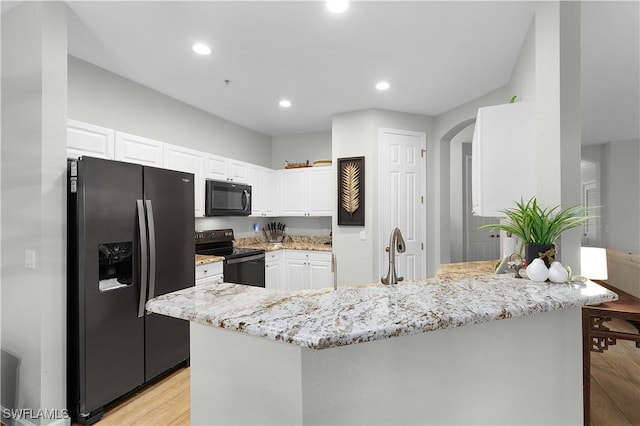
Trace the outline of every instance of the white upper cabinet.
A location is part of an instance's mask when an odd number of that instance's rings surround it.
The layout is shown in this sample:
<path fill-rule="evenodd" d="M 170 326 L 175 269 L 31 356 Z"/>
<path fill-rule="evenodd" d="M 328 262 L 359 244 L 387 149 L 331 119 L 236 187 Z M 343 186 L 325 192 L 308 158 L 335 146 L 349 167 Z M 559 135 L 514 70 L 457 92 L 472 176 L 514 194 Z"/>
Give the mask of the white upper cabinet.
<path fill-rule="evenodd" d="M 87 156 L 108 159 L 114 159 L 114 146 L 115 134 L 114 130 L 86 123 L 68 119 L 67 122 L 67 157 L 76 159 L 81 156 Z"/>
<path fill-rule="evenodd" d="M 206 155 L 206 178 L 210 179 L 235 182 L 240 183 L 249 183 L 249 164 L 244 162 L 223 157 L 211 154 Z"/>
<path fill-rule="evenodd" d="M 275 201 L 279 192 L 277 186 L 274 181 L 275 172 L 267 168 L 255 165 L 249 166 L 249 179 L 248 184 L 252 186 L 252 216 L 259 216 L 266 217 L 275 216 L 276 210 L 274 209 Z"/>
<path fill-rule="evenodd" d="M 203 160 L 206 154 L 202 152 L 170 144 L 164 144 L 164 168 L 186 172 L 193 173 L 195 178 L 194 185 L 194 192 L 195 216 L 200 217 L 204 216 L 205 188 L 203 174 Z"/>
<path fill-rule="evenodd" d="M 499 211 L 514 207 L 514 201 L 526 200 L 534 196 L 537 190 L 537 172 L 535 126 L 535 103 L 521 102 L 480 108 L 477 115 L 472 144 L 472 196 L 473 214 L 480 216 L 497 217 L 505 216 Z"/>
<path fill-rule="evenodd" d="M 307 210 L 310 216 L 332 216 L 334 201 L 337 197 L 336 190 L 333 183 L 334 168 L 326 166 L 324 167 L 314 167 L 309 169 L 307 173 L 307 191 L 308 195 L 307 204 Z"/>
<path fill-rule="evenodd" d="M 292 169 L 290 170 L 284 170 L 280 171 L 281 204 L 280 211 L 281 215 L 286 216 L 307 216 L 306 203 L 307 188 L 306 185 L 306 169 Z"/>
<path fill-rule="evenodd" d="M 313 168 L 306 168 L 286 170 L 280 171 L 281 208 L 279 213 L 283 216 L 331 216 L 333 209 L 335 190 L 333 186 L 332 174 L 335 169 L 332 167 L 317 167 Z"/>
<path fill-rule="evenodd" d="M 115 148 L 115 159 L 119 161 L 124 161 L 149 166 L 162 167 L 164 162 L 163 153 L 164 143 L 154 140 L 122 132 L 116 131 Z"/>

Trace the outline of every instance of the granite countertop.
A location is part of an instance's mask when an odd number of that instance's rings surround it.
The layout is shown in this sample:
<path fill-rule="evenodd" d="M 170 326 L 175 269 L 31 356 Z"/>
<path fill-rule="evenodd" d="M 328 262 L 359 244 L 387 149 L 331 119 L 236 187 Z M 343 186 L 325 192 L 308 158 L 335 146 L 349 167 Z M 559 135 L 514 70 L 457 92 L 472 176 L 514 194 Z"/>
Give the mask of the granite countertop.
<path fill-rule="evenodd" d="M 515 279 L 506 275 L 489 275 L 458 280 L 445 280 L 431 279 L 404 283 L 394 286 L 372 284 L 340 288 L 286 292 L 227 283 L 202 285 L 185 289 L 149 300 L 146 306 L 149 311 L 212 326 L 314 349 L 322 349 L 503 319 L 600 303 L 618 299 L 616 294 L 592 282 L 577 284 L 538 283 L 524 279 Z"/>
<path fill-rule="evenodd" d="M 224 260 L 224 257 L 218 256 L 204 255 L 196 254 L 195 257 L 195 266 L 197 266 L 210 263 L 219 262 Z"/>
<path fill-rule="evenodd" d="M 496 270 L 497 260 L 489 260 L 487 261 L 481 261 L 467 262 L 444 264 L 440 265 L 436 273 L 435 277 L 439 279 L 457 279 L 481 276 L 493 274 Z"/>
<path fill-rule="evenodd" d="M 268 243 L 264 242 L 260 243 L 241 243 L 235 244 L 239 247 L 245 248 L 262 249 L 267 252 L 286 249 L 319 251 L 332 251 L 332 245 L 329 244 L 299 241 L 290 241 L 292 242 L 272 243 Z"/>

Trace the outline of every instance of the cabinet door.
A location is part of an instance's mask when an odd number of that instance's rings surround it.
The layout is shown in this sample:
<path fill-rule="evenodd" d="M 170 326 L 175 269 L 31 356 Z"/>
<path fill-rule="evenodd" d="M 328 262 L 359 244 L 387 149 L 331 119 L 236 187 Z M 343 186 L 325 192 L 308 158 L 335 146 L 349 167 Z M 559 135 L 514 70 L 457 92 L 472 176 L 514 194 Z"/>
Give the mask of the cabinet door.
<path fill-rule="evenodd" d="M 227 163 L 228 177 L 230 181 L 241 183 L 247 183 L 249 180 L 249 165 L 246 163 L 237 160 L 227 159 Z"/>
<path fill-rule="evenodd" d="M 265 216 L 264 207 L 264 184 L 262 167 L 253 164 L 249 169 L 249 179 L 248 183 L 252 188 L 252 199 L 251 203 L 252 207 L 252 216 Z"/>
<path fill-rule="evenodd" d="M 307 288 L 314 289 L 330 287 L 333 285 L 332 278 L 331 266 L 331 262 L 319 261 L 310 261 L 308 266 L 309 270 L 309 282 Z"/>
<path fill-rule="evenodd" d="M 114 159 L 115 132 L 110 129 L 74 120 L 67 119 L 67 157 L 76 159 L 81 156 L 87 156 L 106 159 Z"/>
<path fill-rule="evenodd" d="M 204 216 L 204 194 L 205 196 L 203 173 L 203 163 L 204 153 L 197 151 L 169 144 L 165 144 L 164 151 L 164 168 L 193 173 L 195 179 L 194 186 L 195 216 L 200 217 Z"/>
<path fill-rule="evenodd" d="M 223 157 L 218 156 L 210 154 L 206 156 L 206 164 L 205 171 L 207 179 L 221 180 L 223 181 L 227 180 L 228 176 L 227 164 L 227 159 Z"/>
<path fill-rule="evenodd" d="M 298 170 L 284 170 L 280 172 L 281 207 L 279 212 L 283 216 L 306 216 L 306 196 L 305 169 Z"/>
<path fill-rule="evenodd" d="M 306 192 L 308 196 L 307 199 L 307 214 L 311 216 L 332 216 L 334 202 L 336 198 L 336 189 L 333 180 L 333 167 L 316 167 L 308 169 L 307 174 L 307 188 Z"/>
<path fill-rule="evenodd" d="M 286 275 L 283 280 L 283 289 L 291 291 L 300 290 L 307 288 L 307 264 L 306 260 L 296 259 L 289 259 L 285 258 L 285 268 L 284 272 Z"/>
<path fill-rule="evenodd" d="M 274 170 L 263 168 L 262 171 L 262 188 L 263 190 L 262 209 L 264 216 L 272 217 L 280 215 L 278 207 L 280 198 L 280 187 L 279 182 L 276 178 L 277 176 Z"/>
<path fill-rule="evenodd" d="M 282 261 L 273 261 L 265 264 L 265 288 L 270 289 L 281 290 L 286 288 L 282 280 Z"/>
<path fill-rule="evenodd" d="M 475 215 L 493 217 L 503 217 L 501 210 L 514 207 L 514 202 L 521 199 L 528 200 L 537 193 L 537 162 L 535 152 L 531 147 L 535 147 L 535 105 L 530 101 L 479 108 L 478 112 L 472 145 L 472 208 Z M 518 153 L 527 152 L 526 159 L 522 161 L 510 161 L 505 159 L 513 152 Z"/>
<path fill-rule="evenodd" d="M 163 155 L 163 149 L 164 143 L 146 138 L 117 131 L 115 137 L 115 159 L 119 161 L 124 161 L 138 164 L 158 167 L 162 167 L 164 162 Z"/>

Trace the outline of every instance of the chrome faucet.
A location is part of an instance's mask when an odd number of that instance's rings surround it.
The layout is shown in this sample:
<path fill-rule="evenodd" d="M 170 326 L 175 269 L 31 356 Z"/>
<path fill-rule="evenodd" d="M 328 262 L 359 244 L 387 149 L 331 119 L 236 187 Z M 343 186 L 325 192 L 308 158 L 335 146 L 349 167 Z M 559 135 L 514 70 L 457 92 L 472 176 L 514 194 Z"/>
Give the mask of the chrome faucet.
<path fill-rule="evenodd" d="M 404 253 L 406 249 L 405 242 L 402 236 L 400 229 L 396 227 L 391 234 L 389 244 L 384 250 L 389 253 L 389 269 L 387 275 L 381 277 L 381 282 L 386 285 L 390 285 L 396 284 L 404 279 L 404 277 L 397 277 L 395 265 L 396 248 L 399 253 Z"/>

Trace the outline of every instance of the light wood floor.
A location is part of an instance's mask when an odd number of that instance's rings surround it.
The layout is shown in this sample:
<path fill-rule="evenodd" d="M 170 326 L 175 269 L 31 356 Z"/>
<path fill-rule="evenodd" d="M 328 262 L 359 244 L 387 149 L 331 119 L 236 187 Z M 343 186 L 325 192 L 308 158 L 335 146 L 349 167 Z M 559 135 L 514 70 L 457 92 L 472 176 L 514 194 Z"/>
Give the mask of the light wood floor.
<path fill-rule="evenodd" d="M 138 392 L 122 402 L 106 410 L 103 418 L 95 424 L 99 426 L 152 425 L 190 425 L 190 368 L 186 367 L 176 371 L 145 389 Z"/>
<path fill-rule="evenodd" d="M 601 354 L 592 352 L 591 411 L 592 426 L 640 425 L 640 351 L 633 342 L 618 340 L 618 343 Z M 102 426 L 115 425 L 119 426 L 130 425 L 190 425 L 190 368 L 183 368 L 164 378 L 150 387 L 137 393 L 128 399 L 107 410 L 103 418 L 97 425 Z M 615 320 L 607 324 L 618 331 L 637 332 L 631 324 L 621 320 Z"/>
<path fill-rule="evenodd" d="M 591 352 L 591 424 L 595 426 L 630 425 L 640 425 L 640 349 L 635 347 L 635 343 L 629 341 L 617 340 L 617 344 L 602 353 Z M 605 324 L 612 329 L 633 333 L 639 332 L 631 324 L 623 320 L 615 319 Z"/>

